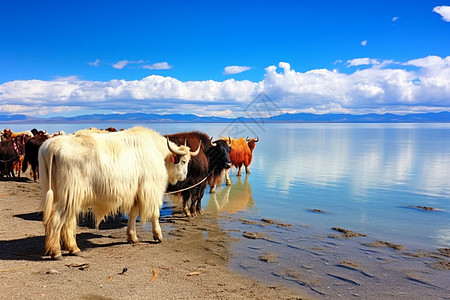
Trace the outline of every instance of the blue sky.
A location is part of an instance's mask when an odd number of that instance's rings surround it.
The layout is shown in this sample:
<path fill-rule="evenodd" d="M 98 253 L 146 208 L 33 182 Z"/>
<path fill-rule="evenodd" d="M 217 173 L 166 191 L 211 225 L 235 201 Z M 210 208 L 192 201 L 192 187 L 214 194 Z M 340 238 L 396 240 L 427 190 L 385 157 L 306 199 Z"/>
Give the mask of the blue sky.
<path fill-rule="evenodd" d="M 58 1 L 14 1 L 0 0 L 0 114 L 24 113 L 29 115 L 44 116 L 139 112 L 152 113 L 193 113 L 201 115 L 239 116 L 252 100 L 263 94 L 285 112 L 338 113 L 406 113 L 450 110 L 450 1 L 253 1 Z"/>

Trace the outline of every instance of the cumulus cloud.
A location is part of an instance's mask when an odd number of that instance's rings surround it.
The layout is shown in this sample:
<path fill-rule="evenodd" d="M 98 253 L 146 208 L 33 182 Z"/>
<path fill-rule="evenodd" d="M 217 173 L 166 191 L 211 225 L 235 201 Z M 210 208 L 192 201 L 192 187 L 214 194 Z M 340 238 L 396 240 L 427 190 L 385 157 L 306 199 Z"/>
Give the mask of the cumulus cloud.
<path fill-rule="evenodd" d="M 447 22 L 450 22 L 450 6 L 437 6 L 433 8 L 433 12 L 435 12 L 442 16 L 442 19 Z"/>
<path fill-rule="evenodd" d="M 355 59 L 349 60 L 347 61 L 347 65 L 348 67 L 364 65 L 376 65 L 380 64 L 380 61 L 376 59 L 366 58 L 357 58 Z"/>
<path fill-rule="evenodd" d="M 229 75 L 241 73 L 247 71 L 251 69 L 251 67 L 245 66 L 228 66 L 224 68 L 224 70 L 223 74 L 225 75 Z"/>
<path fill-rule="evenodd" d="M 325 113 L 330 112 L 362 113 L 373 112 L 417 112 L 450 110 L 450 57 L 429 56 L 400 63 L 371 58 L 358 58 L 346 61 L 347 66 L 365 66 L 364 68 L 344 73 L 337 70 L 317 69 L 301 72 L 292 69 L 288 62 L 280 62 L 277 66 L 273 65 L 266 68 L 264 79 L 258 82 L 231 79 L 223 81 L 181 81 L 176 78 L 152 75 L 139 80 L 85 81 L 72 76 L 53 81 L 31 80 L 19 80 L 7 82 L 0 85 L 0 111 L 7 113 L 44 114 L 61 111 L 82 114 L 102 112 L 174 112 L 212 114 L 234 116 L 246 115 L 244 109 L 262 93 L 281 111 L 294 113 L 299 112 Z"/>
<path fill-rule="evenodd" d="M 54 111 L 59 106 L 69 105 L 83 110 L 130 111 L 151 111 L 156 108 L 185 110 L 188 106 L 195 111 L 195 107 L 210 105 L 217 106 L 224 104 L 231 109 L 235 105 L 240 108 L 261 92 L 260 84 L 246 80 L 236 81 L 232 79 L 221 82 L 213 81 L 189 81 L 183 82 L 173 78 L 153 75 L 139 80 L 130 81 L 122 80 L 113 80 L 105 82 L 93 81 L 50 81 L 34 80 L 24 81 L 20 80 L 8 82 L 0 85 L 0 111 L 10 112 L 9 104 L 22 105 L 26 108 L 22 113 L 34 114 L 41 111 L 41 107 Z"/>
<path fill-rule="evenodd" d="M 143 65 L 142 68 L 152 70 L 165 70 L 174 68 L 166 62 L 165 62 L 158 62 L 160 63 L 155 63 L 148 65 Z"/>
<path fill-rule="evenodd" d="M 62 77 L 58 76 L 55 78 L 55 81 L 75 81 L 80 80 L 78 76 L 76 75 L 69 75 L 71 76 L 66 76 Z"/>
<path fill-rule="evenodd" d="M 431 55 L 424 58 L 417 59 L 411 60 L 405 63 L 405 65 L 410 65 L 427 69 L 431 69 L 438 70 L 445 68 L 449 68 L 450 66 L 450 56 L 445 57 L 447 58 L 442 58 L 438 56 L 433 56 Z"/>

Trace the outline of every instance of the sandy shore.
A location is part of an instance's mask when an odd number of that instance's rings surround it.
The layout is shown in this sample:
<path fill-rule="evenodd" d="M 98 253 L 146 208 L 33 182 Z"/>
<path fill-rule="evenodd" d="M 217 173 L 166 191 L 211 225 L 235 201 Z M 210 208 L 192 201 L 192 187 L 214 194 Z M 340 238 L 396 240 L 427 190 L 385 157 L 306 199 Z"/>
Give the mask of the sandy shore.
<path fill-rule="evenodd" d="M 40 186 L 24 177 L 17 180 L 0 180 L 0 299 L 223 299 L 320 299 L 324 298 L 399 299 L 443 299 L 450 296 L 449 249 L 433 252 L 396 248 L 394 244 L 373 240 L 369 237 L 359 236 L 352 237 L 350 231 L 335 229 L 335 235 L 324 236 L 315 234 L 308 226 L 296 227 L 270 220 L 244 220 L 235 215 L 218 216 L 210 213 L 194 219 L 187 219 L 180 213 L 162 213 L 161 224 L 165 239 L 163 243 L 153 243 L 150 227 L 139 224 L 138 233 L 142 243 L 134 245 L 126 243 L 126 223 L 118 220 L 102 224 L 99 230 L 80 225 L 77 236 L 77 242 L 82 251 L 82 256 L 64 256 L 63 261 L 52 261 L 49 257 L 43 256 L 44 234 L 39 207 L 40 199 Z"/>

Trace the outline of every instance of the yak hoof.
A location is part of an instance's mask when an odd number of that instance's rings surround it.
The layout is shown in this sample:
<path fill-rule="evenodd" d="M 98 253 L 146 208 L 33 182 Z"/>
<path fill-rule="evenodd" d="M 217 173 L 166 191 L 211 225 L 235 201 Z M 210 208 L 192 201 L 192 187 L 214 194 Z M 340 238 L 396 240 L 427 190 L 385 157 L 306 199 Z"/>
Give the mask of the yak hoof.
<path fill-rule="evenodd" d="M 160 243 L 163 241 L 163 236 L 161 235 L 156 235 L 152 238 L 154 238 L 154 240 Z"/>
<path fill-rule="evenodd" d="M 78 256 L 78 257 L 82 256 L 82 252 L 80 251 L 76 251 L 78 252 L 69 252 L 69 255 L 74 256 Z"/>
<path fill-rule="evenodd" d="M 63 260 L 63 258 L 61 254 L 57 255 L 58 256 L 53 255 L 51 256 L 52 260 L 56 260 L 59 261 Z"/>
<path fill-rule="evenodd" d="M 131 244 L 135 244 L 139 243 L 139 239 L 137 238 L 136 238 L 131 237 L 127 238 L 127 241 Z"/>

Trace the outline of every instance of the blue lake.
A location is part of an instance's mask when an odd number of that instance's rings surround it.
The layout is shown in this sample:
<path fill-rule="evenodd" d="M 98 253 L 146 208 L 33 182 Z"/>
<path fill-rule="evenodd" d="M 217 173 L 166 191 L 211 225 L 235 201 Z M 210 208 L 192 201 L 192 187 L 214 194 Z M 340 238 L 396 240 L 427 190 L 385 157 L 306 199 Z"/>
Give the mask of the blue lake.
<path fill-rule="evenodd" d="M 194 130 L 201 130 L 214 137 L 226 136 L 237 137 L 244 136 L 259 137 L 250 168 L 251 174 L 247 177 L 244 170 L 242 178 L 235 177 L 237 170 L 232 169 L 230 173 L 233 185 L 229 187 L 221 186 L 214 195 L 206 193 L 202 201 L 203 209 L 212 213 L 236 213 L 247 219 L 271 218 L 280 222 L 311 227 L 319 234 L 329 234 L 332 227 L 347 228 L 370 236 L 378 240 L 395 241 L 408 247 L 432 250 L 438 247 L 450 247 L 450 124 L 314 124 L 310 123 L 294 124 L 242 123 L 236 122 L 229 124 L 190 124 L 156 123 L 139 124 L 159 131 L 163 134 Z M 52 132 L 63 130 L 68 133 L 92 126 L 103 128 L 111 126 L 118 128 L 128 128 L 136 124 L 1 124 L 2 128 L 8 127 L 15 131 L 29 130 L 35 128 Z M 436 211 L 425 211 L 412 206 L 434 207 Z M 318 213 L 314 209 L 324 211 Z"/>

